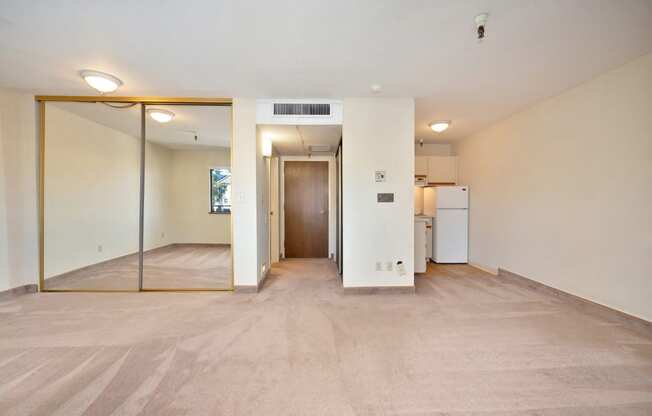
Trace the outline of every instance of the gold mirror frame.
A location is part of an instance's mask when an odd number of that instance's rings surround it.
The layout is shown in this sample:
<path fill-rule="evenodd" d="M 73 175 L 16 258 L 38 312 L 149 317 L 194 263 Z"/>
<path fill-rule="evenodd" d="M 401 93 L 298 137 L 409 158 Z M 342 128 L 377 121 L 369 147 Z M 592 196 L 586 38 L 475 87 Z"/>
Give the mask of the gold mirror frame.
<path fill-rule="evenodd" d="M 38 104 L 39 148 L 39 184 L 38 188 L 39 202 L 39 292 L 127 292 L 131 293 L 144 292 L 228 292 L 234 291 L 233 249 L 231 249 L 231 276 L 229 288 L 163 288 L 149 289 L 143 287 L 143 261 L 144 205 L 145 145 L 146 138 L 145 123 L 145 105 L 157 105 L 224 106 L 232 106 L 232 98 L 204 98 L 182 97 L 125 97 L 103 96 L 64 96 L 36 95 L 35 100 Z M 45 269 L 44 260 L 45 238 L 45 205 L 44 201 L 45 183 L 45 108 L 46 102 L 127 103 L 140 104 L 141 110 L 141 144 L 139 230 L 139 286 L 137 290 L 123 289 L 46 289 L 45 284 Z M 234 240 L 233 218 L 233 207 L 231 217 L 231 246 Z M 233 127 L 230 142 L 231 150 L 233 146 Z M 231 166 L 233 166 L 233 153 L 230 151 Z"/>

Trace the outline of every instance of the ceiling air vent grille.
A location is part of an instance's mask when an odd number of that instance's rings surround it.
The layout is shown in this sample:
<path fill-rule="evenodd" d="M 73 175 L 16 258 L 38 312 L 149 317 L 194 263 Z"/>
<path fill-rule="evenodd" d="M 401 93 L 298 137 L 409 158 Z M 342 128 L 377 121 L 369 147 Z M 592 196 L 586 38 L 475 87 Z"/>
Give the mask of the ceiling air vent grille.
<path fill-rule="evenodd" d="M 311 104 L 289 103 L 274 103 L 273 112 L 274 115 L 289 116 L 303 115 L 308 116 L 330 116 L 330 104 Z"/>

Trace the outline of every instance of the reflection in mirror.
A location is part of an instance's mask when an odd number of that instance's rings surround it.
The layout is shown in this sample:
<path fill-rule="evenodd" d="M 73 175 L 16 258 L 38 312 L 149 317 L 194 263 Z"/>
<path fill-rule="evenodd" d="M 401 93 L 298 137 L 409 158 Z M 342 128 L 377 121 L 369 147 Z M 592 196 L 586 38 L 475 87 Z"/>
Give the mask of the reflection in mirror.
<path fill-rule="evenodd" d="M 46 290 L 138 290 L 139 248 L 140 140 L 140 107 L 114 108 L 102 103 L 48 102 L 45 109 L 44 186 L 44 273 Z"/>
<path fill-rule="evenodd" d="M 231 107 L 178 105 L 174 106 L 149 105 L 147 109 L 146 126 L 147 131 L 145 189 L 143 289 L 228 289 L 232 287 L 231 272 L 231 168 L 230 163 Z"/>

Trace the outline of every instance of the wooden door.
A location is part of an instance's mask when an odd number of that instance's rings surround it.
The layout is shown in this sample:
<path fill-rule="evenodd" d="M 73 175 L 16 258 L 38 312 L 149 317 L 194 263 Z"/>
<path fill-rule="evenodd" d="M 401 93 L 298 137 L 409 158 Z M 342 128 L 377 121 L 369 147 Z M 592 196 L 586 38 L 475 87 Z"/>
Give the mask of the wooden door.
<path fill-rule="evenodd" d="M 286 161 L 284 169 L 284 193 L 285 213 L 284 217 L 285 231 L 285 258 L 319 258 L 328 257 L 328 162 L 318 162 Z"/>

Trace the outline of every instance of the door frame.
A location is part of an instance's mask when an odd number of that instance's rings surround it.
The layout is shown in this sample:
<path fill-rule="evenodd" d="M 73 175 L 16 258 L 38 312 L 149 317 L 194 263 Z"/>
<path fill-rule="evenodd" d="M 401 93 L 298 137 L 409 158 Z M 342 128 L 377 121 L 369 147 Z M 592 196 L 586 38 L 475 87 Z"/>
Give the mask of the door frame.
<path fill-rule="evenodd" d="M 37 106 L 38 134 L 38 223 L 39 245 L 39 283 L 38 288 L 40 292 L 177 292 L 234 291 L 233 248 L 231 252 L 231 269 L 230 288 L 173 288 L 149 289 L 143 287 L 144 198 L 146 127 L 146 105 L 153 105 L 225 106 L 232 107 L 232 98 L 171 97 L 151 96 L 152 97 L 86 96 L 34 95 Z M 139 289 L 46 289 L 45 284 L 45 266 L 44 262 L 45 242 L 45 204 L 44 200 L 46 175 L 45 168 L 45 128 L 46 102 L 118 103 L 136 105 L 141 108 L 140 185 L 139 228 Z M 231 217 L 231 241 L 234 241 L 234 214 L 232 206 Z M 229 146 L 233 147 L 233 127 Z M 231 152 L 231 169 L 233 169 L 233 152 Z M 233 126 L 233 118 L 231 122 Z"/>
<path fill-rule="evenodd" d="M 327 156 L 280 156 L 279 183 L 280 181 L 279 198 L 280 212 L 278 217 L 279 221 L 279 226 L 280 242 L 279 244 L 280 258 L 285 258 L 285 161 L 292 162 L 298 161 L 305 162 L 328 162 L 328 207 L 329 211 L 328 216 L 328 258 L 332 260 L 335 256 L 336 250 L 335 246 L 336 242 L 336 208 L 335 187 L 336 173 L 335 158 L 332 154 Z"/>

